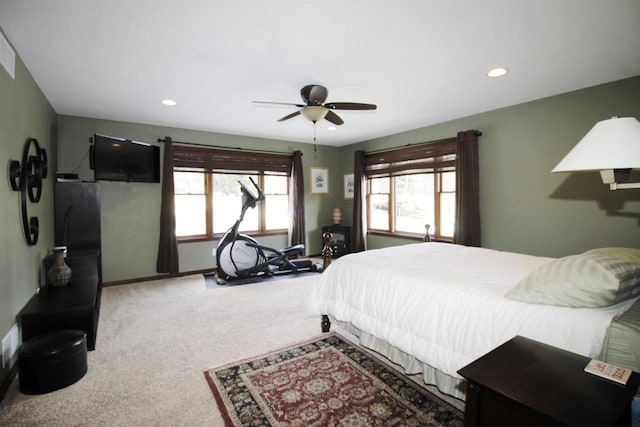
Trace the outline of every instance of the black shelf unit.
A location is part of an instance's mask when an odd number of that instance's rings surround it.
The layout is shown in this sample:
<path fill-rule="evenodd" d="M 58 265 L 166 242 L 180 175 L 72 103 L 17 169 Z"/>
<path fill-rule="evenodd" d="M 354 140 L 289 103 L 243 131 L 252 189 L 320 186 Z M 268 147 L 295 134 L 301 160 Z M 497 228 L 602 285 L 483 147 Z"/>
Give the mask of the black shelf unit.
<path fill-rule="evenodd" d="M 71 280 L 68 285 L 61 287 L 54 287 L 46 285 L 46 272 L 53 261 L 53 257 L 45 257 L 42 262 L 41 281 L 40 291 L 32 297 L 19 314 L 21 325 L 23 342 L 44 333 L 67 329 L 82 330 L 87 334 L 87 350 L 95 350 L 101 298 L 102 281 L 101 260 L 100 196 L 100 184 L 93 182 L 67 181 L 56 181 L 54 189 L 54 246 L 67 246 L 66 262 L 72 270 Z"/>
<path fill-rule="evenodd" d="M 54 238 L 55 246 L 67 246 L 69 254 L 77 252 L 91 252 L 100 254 L 101 250 L 100 198 L 100 185 L 96 182 L 56 182 L 54 195 L 55 215 Z"/>

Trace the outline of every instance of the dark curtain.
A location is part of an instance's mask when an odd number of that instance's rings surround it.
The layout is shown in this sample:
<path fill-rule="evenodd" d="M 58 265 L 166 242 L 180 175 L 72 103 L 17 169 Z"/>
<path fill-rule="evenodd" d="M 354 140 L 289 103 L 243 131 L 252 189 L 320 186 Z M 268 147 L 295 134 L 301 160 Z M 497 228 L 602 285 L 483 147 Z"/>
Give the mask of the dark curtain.
<path fill-rule="evenodd" d="M 365 151 L 359 150 L 354 152 L 354 190 L 353 209 L 352 252 L 358 252 L 366 250 L 366 220 L 364 203 L 366 199 L 366 191 L 365 187 L 366 181 L 364 173 L 365 169 Z"/>
<path fill-rule="evenodd" d="M 454 237 L 454 243 L 469 246 L 481 246 L 480 214 L 479 203 L 479 181 L 478 140 L 479 132 L 475 130 L 458 132 L 457 138 L 456 161 L 456 213 Z"/>
<path fill-rule="evenodd" d="M 160 218 L 160 230 L 159 245 L 157 261 L 157 272 L 162 273 L 177 273 L 179 270 L 179 261 L 177 240 L 176 236 L 175 215 L 174 185 L 173 172 L 173 149 L 171 137 L 166 137 L 164 141 L 165 146 L 164 153 L 162 179 L 162 192 Z"/>
<path fill-rule="evenodd" d="M 305 228 L 304 190 L 304 176 L 302 164 L 302 153 L 296 150 L 293 155 L 291 170 L 289 197 L 290 216 L 289 225 L 289 241 L 290 245 L 305 244 L 306 237 Z"/>

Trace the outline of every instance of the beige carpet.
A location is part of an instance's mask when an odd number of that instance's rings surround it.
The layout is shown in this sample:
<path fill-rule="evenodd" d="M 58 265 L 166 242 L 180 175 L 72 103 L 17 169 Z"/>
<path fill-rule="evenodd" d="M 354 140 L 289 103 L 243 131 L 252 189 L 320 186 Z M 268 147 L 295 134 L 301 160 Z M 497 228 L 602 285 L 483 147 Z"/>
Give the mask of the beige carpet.
<path fill-rule="evenodd" d="M 0 405 L 0 425 L 6 426 L 223 426 L 221 419 L 203 373 L 207 369 L 270 351 L 320 334 L 320 322 L 318 318 L 306 316 L 304 299 L 315 277 L 286 280 L 267 286 L 255 284 L 212 290 L 206 290 L 202 274 L 183 278 L 104 288 L 96 349 L 88 354 L 89 371 L 84 378 L 69 387 L 45 395 L 29 396 L 19 393 L 16 378 Z"/>

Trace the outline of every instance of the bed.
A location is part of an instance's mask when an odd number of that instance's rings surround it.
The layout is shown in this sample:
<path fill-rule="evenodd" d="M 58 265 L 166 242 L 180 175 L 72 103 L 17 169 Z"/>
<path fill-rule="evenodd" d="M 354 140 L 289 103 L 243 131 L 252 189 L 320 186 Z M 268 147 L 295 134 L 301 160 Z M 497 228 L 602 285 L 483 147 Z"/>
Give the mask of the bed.
<path fill-rule="evenodd" d="M 324 315 L 358 337 L 361 344 L 382 354 L 405 369 L 407 374 L 421 374 L 425 383 L 437 386 L 441 392 L 460 399 L 465 397 L 464 382 L 456 371 L 514 336 L 520 335 L 580 354 L 640 370 L 640 250 L 610 248 L 597 253 L 557 259 L 435 242 L 427 242 L 392 247 L 346 255 L 334 261 L 314 285 L 307 300 L 308 313 L 315 315 Z M 619 255 L 627 255 L 621 262 L 627 267 L 616 289 L 612 289 L 608 275 L 601 280 L 607 281 L 596 298 L 591 294 L 595 278 L 612 273 L 599 271 L 593 260 L 606 259 L 609 263 Z M 566 279 L 568 275 L 579 280 L 578 291 L 572 290 L 566 296 L 547 287 L 549 281 Z M 614 275 L 620 273 L 619 263 L 613 262 Z"/>

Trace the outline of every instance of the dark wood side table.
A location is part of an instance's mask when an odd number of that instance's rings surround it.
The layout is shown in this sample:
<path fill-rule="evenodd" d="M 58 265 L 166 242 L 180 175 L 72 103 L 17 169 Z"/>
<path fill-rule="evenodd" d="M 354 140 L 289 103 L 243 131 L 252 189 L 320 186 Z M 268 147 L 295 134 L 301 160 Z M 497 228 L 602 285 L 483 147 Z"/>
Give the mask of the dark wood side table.
<path fill-rule="evenodd" d="M 631 403 L 640 383 L 640 374 L 633 372 L 625 386 L 584 372 L 584 368 L 591 359 L 526 338 L 517 336 L 458 371 L 467 381 L 467 389 L 465 415 L 465 427 L 490 426 L 494 427 L 507 426 L 568 426 L 583 427 L 630 426 Z"/>

